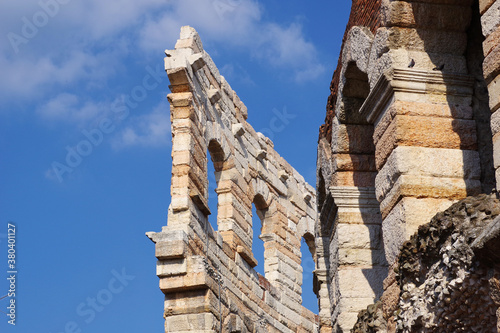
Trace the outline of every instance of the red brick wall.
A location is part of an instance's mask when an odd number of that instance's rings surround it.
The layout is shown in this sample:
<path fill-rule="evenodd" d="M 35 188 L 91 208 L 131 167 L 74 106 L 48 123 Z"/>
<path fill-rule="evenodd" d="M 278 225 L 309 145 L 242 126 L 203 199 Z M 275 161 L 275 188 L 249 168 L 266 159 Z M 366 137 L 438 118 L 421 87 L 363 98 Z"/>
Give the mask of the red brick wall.
<path fill-rule="evenodd" d="M 340 77 L 342 58 L 342 52 L 347 32 L 354 26 L 367 26 L 374 34 L 380 25 L 380 10 L 381 0 L 353 0 L 352 3 L 351 11 L 349 20 L 347 24 L 343 39 L 342 46 L 336 70 L 335 69 L 330 87 L 331 92 L 327 102 L 325 123 L 320 127 L 319 136 L 320 139 L 326 137 L 329 143 L 331 140 L 331 123 L 335 113 L 334 109 L 337 96 L 338 85 Z"/>

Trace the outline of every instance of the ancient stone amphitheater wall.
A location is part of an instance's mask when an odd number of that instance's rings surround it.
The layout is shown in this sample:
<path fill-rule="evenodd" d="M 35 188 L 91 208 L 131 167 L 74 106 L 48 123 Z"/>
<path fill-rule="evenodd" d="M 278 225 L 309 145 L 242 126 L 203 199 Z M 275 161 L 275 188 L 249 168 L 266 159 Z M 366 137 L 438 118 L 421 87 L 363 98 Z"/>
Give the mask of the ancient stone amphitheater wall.
<path fill-rule="evenodd" d="M 403 243 L 438 212 L 467 196 L 491 192 L 496 186 L 494 167 L 498 171 L 500 164 L 499 152 L 498 89 L 499 59 L 497 50 L 500 46 L 498 35 L 500 23 L 499 1 L 445 0 L 428 1 L 354 0 L 351 15 L 344 37 L 338 66 L 333 76 L 325 123 L 320 129 L 317 169 L 317 192 L 319 212 L 318 235 L 325 251 L 317 260 L 325 259 L 327 268 L 325 283 L 330 299 L 331 329 L 336 332 L 349 332 L 356 320 L 358 310 L 378 299 L 384 289 L 391 288 L 390 279 L 383 283 L 390 265 L 395 265 Z M 354 243 L 349 235 L 358 235 Z M 351 198 L 348 205 L 345 198 Z"/>
<path fill-rule="evenodd" d="M 171 83 L 169 96 L 173 138 L 171 196 L 167 225 L 160 232 L 147 234 L 156 243 L 157 273 L 160 279 L 160 288 L 165 295 L 165 332 L 316 332 L 318 325 L 316 315 L 301 305 L 302 295 L 301 239 L 306 241 L 314 257 L 317 245 L 315 241 L 316 197 L 314 188 L 274 150 L 272 141 L 261 133 L 257 133 L 247 121 L 247 109 L 219 72 L 209 55 L 204 51 L 199 36 L 193 28 L 183 27 L 174 50 L 166 50 L 165 68 Z M 264 243 L 264 278 L 253 269 L 258 264 L 252 252 L 253 233 L 252 204 L 263 224 L 260 236 Z M 217 200 L 217 230 L 213 229 L 208 220 L 210 213 L 208 201 L 208 163 L 214 163 Z"/>

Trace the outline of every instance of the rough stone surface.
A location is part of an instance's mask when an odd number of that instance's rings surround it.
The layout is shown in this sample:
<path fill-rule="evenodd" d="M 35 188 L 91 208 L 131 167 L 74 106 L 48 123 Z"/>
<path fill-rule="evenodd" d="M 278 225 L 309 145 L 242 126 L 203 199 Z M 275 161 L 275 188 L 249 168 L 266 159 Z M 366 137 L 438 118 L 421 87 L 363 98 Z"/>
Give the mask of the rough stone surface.
<path fill-rule="evenodd" d="M 333 332 L 346 332 L 354 317 L 350 311 L 356 307 L 351 287 L 342 281 L 343 271 L 359 263 L 377 264 L 381 248 L 388 264 L 395 265 L 402 246 L 408 238 L 438 212 L 467 196 L 493 192 L 500 178 L 499 138 L 500 122 L 497 81 L 500 68 L 497 52 L 499 45 L 499 0 L 379 1 L 353 1 L 352 11 L 345 33 L 338 65 L 332 79 L 325 123 L 320 129 L 320 143 L 318 147 L 318 228 L 324 240 L 325 257 L 331 258 L 324 265 L 330 269 L 330 276 L 326 283 L 330 299 Z M 361 314 L 363 324 L 356 325 L 355 332 L 395 331 L 401 323 L 389 318 L 396 305 L 390 303 L 399 298 L 400 285 L 388 277 L 391 282 L 386 285 L 381 304 Z M 346 207 L 336 194 L 353 192 L 355 188 L 371 188 L 378 203 L 377 217 L 382 233 L 370 231 L 371 241 L 366 242 L 366 228 L 352 227 L 357 223 L 371 221 L 361 200 Z M 403 325 L 417 325 L 407 331 L 419 332 L 419 321 L 410 317 L 402 319 Z M 370 248 L 371 257 L 366 253 L 368 244 L 383 244 L 380 248 Z M 364 236 L 355 243 L 350 232 Z M 377 283 L 373 276 L 366 275 L 367 282 Z M 383 324 L 379 319 L 381 314 L 387 319 Z M 372 16 L 371 21 L 366 18 L 368 10 Z M 356 295 L 359 304 L 365 301 Z M 438 331 L 453 331 L 450 327 Z"/>
<path fill-rule="evenodd" d="M 396 279 L 387 283 L 384 294 L 379 302 L 360 312 L 353 332 L 497 332 L 497 313 L 500 305 L 498 277 L 498 252 L 500 241 L 500 201 L 494 196 L 481 195 L 477 197 L 469 197 L 452 205 L 449 209 L 433 217 L 430 223 L 420 226 L 417 232 L 403 245 L 397 263 L 393 266 L 396 273 Z M 399 291 L 396 298 L 393 290 L 395 285 Z M 394 311 L 383 312 L 387 307 Z"/>
<path fill-rule="evenodd" d="M 204 332 L 313 332 L 317 330 L 319 318 L 301 305 L 302 294 L 301 239 L 307 240 L 312 255 L 316 253 L 315 231 L 316 211 L 316 198 L 314 190 L 274 149 L 272 141 L 252 128 L 246 121 L 247 109 L 219 72 L 209 55 L 204 51 L 198 35 L 193 28 L 183 27 L 175 50 L 169 50 L 165 62 L 165 68 L 170 80 L 172 93 L 168 96 L 172 122 L 172 161 L 171 204 L 169 208 L 168 222 L 161 232 L 147 234 L 156 243 L 157 274 L 160 279 L 160 288 L 165 295 L 165 332 L 199 331 Z M 262 222 L 261 238 L 264 242 L 264 263 L 258 263 L 252 253 L 252 204 Z M 208 184 L 207 163 L 213 163 L 216 181 L 217 209 L 217 230 L 213 229 L 208 219 L 211 213 L 208 202 Z M 258 274 L 254 268 L 258 264 L 264 265 L 265 277 Z"/>
<path fill-rule="evenodd" d="M 157 273 L 165 299 L 165 332 L 322 332 L 500 332 L 500 217 L 500 205 L 495 195 L 465 196 L 494 192 L 500 181 L 500 0 L 353 0 L 337 67 L 332 78 L 325 122 L 321 127 L 318 146 L 316 191 L 275 151 L 272 141 L 247 124 L 248 110 L 218 70 L 193 28 L 184 27 L 174 50 L 166 50 L 165 68 L 171 82 L 169 99 L 173 133 L 171 197 L 167 226 L 160 232 L 147 234 L 156 243 Z M 302 280 L 300 242 L 306 240 L 315 261 L 314 290 L 318 298 L 319 312 L 317 316 L 301 306 Z M 265 242 L 264 263 L 257 263 L 252 253 L 252 204 L 262 222 L 261 238 Z M 207 220 L 210 216 L 207 163 L 214 163 L 218 204 L 215 231 Z M 265 277 L 255 273 L 254 266 L 264 264 Z"/>

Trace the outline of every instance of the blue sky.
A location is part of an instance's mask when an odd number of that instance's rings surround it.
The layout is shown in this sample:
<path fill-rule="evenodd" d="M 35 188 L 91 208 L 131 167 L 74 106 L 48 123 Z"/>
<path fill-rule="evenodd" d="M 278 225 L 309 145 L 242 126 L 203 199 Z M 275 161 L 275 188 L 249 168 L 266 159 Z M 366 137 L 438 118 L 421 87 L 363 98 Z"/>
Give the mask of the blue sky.
<path fill-rule="evenodd" d="M 165 49 L 172 49 L 183 25 L 191 25 L 197 29 L 207 50 L 223 74 L 248 108 L 250 124 L 272 138 L 278 152 L 314 186 L 318 129 L 324 120 L 330 80 L 338 58 L 340 46 L 350 8 L 350 1 L 332 1 L 178 0 L 109 1 L 91 0 L 4 0 L 0 6 L 0 68 L 2 75 L 0 82 L 0 249 L 0 297 L 7 293 L 7 223 L 16 224 L 17 265 L 18 269 L 16 291 L 17 308 L 16 327 L 9 325 L 4 314 L 0 312 L 0 331 L 25 332 L 163 332 L 163 299 L 155 272 L 154 244 L 143 234 L 148 231 L 159 231 L 166 222 L 166 214 L 170 200 L 171 144 L 168 101 L 168 79 L 162 68 Z M 284 110 L 293 117 L 280 131 L 266 132 L 277 112 Z M 0 311 L 7 312 L 8 298 L 0 301 Z M 310 288 L 312 278 L 305 276 L 305 288 Z M 309 298 L 304 301 L 307 306 L 316 300 Z"/>

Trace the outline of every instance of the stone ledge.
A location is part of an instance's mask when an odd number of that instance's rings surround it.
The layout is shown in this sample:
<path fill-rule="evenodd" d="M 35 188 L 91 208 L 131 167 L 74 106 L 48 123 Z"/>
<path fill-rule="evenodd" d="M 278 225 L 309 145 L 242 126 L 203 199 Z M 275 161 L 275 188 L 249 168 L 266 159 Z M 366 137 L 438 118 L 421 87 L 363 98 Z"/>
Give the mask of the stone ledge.
<path fill-rule="evenodd" d="M 377 124 L 395 92 L 422 94 L 435 93 L 446 93 L 447 95 L 468 96 L 472 95 L 474 80 L 469 75 L 451 74 L 437 72 L 412 69 L 406 69 L 396 68 L 381 75 L 379 79 L 361 107 L 359 112 L 365 116 L 368 121 L 373 124 Z"/>

